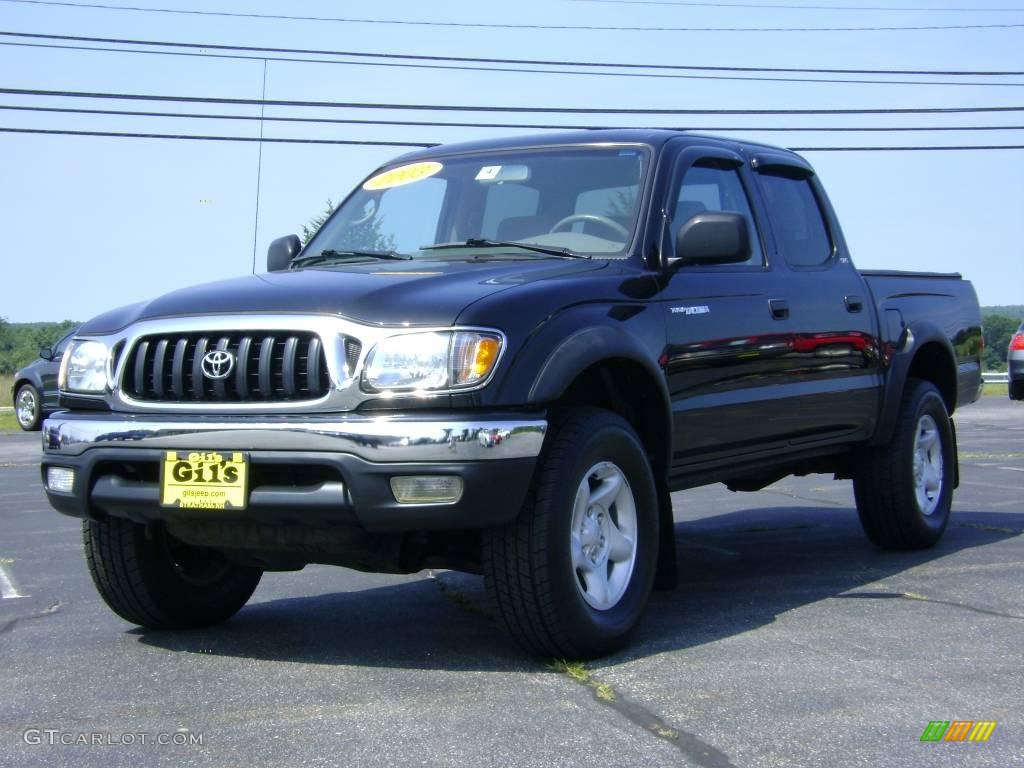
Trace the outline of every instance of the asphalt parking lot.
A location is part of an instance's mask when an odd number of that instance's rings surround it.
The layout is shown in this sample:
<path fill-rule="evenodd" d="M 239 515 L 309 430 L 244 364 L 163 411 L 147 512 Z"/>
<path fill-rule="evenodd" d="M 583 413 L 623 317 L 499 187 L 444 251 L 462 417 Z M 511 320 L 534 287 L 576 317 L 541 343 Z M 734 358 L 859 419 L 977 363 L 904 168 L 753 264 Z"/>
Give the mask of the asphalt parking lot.
<path fill-rule="evenodd" d="M 49 509 L 38 476 L 39 435 L 0 434 L 0 705 L 0 766 L 576 766 L 1007 766 L 1024 764 L 1024 404 L 990 396 L 958 414 L 962 480 L 949 529 L 937 549 L 915 553 L 884 553 L 873 548 L 860 532 L 849 484 L 820 476 L 784 480 L 757 494 L 732 494 L 719 485 L 674 495 L 681 584 L 674 592 L 655 593 L 635 641 L 626 652 L 566 673 L 524 657 L 495 622 L 478 578 L 446 571 L 395 578 L 317 566 L 298 573 L 267 574 L 248 606 L 223 627 L 180 633 L 143 630 L 122 622 L 101 603 L 84 568 L 79 523 Z M 987 742 L 921 742 L 922 732 L 933 721 L 997 721 Z"/>

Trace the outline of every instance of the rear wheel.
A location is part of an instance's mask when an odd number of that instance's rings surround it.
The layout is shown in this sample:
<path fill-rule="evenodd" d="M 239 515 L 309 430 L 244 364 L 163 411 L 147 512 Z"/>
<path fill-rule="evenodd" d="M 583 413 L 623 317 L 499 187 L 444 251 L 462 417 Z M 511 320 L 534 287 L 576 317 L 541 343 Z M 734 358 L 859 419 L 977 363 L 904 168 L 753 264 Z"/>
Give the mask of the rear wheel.
<path fill-rule="evenodd" d="M 1024 400 L 1024 381 L 1011 381 L 1009 385 L 1009 397 L 1013 400 Z"/>
<path fill-rule="evenodd" d="M 596 409 L 574 409 L 552 425 L 527 501 L 517 520 L 504 528 L 484 532 L 484 569 L 487 588 L 509 632 L 524 649 L 539 655 L 577 659 L 601 656 L 622 647 L 638 622 L 652 588 L 658 547 L 657 498 L 651 469 L 642 445 L 632 427 L 616 414 Z"/>
<path fill-rule="evenodd" d="M 118 517 L 99 521 L 88 520 L 83 523 L 83 539 L 88 567 L 98 591 L 109 607 L 126 621 L 148 627 L 169 629 L 204 626 L 222 622 L 240 610 L 258 586 L 262 571 L 229 563 L 217 550 L 186 544 L 172 537 L 160 526 L 147 535 L 145 526 Z"/>
<path fill-rule="evenodd" d="M 894 433 L 888 444 L 871 450 L 863 458 L 853 480 L 858 513 L 865 532 L 873 543 L 885 549 L 919 549 L 933 546 L 942 536 L 950 515 L 956 462 L 953 432 L 944 401 L 935 386 L 929 382 L 913 379 L 908 381 Z"/>

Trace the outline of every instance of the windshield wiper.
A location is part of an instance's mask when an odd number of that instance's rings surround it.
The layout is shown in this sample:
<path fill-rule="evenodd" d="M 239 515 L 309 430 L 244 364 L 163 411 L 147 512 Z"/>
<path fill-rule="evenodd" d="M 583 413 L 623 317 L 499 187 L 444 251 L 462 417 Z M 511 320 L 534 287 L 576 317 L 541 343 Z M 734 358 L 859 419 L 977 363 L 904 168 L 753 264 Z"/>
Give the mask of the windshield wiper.
<path fill-rule="evenodd" d="M 412 256 L 392 251 L 382 251 L 340 250 L 326 249 L 318 253 L 304 256 L 292 260 L 290 268 L 338 260 L 344 260 L 356 258 L 370 258 L 386 260 L 411 260 Z"/>
<path fill-rule="evenodd" d="M 560 248 L 516 241 L 507 241 L 476 238 L 470 238 L 464 241 L 434 244 L 420 247 L 422 251 L 471 247 L 514 247 L 533 252 L 565 258 L 591 259 L 589 255 L 578 253 L 566 248 Z"/>

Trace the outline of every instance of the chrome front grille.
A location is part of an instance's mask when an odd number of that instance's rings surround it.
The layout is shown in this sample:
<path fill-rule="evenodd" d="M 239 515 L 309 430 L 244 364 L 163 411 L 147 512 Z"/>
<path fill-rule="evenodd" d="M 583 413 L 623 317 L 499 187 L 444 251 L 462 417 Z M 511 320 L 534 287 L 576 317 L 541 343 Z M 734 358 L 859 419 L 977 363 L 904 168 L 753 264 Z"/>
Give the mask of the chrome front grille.
<path fill-rule="evenodd" d="M 122 368 L 122 391 L 132 399 L 145 402 L 185 403 L 190 402 L 230 403 L 265 402 L 295 402 L 320 398 L 328 393 L 331 380 L 322 343 L 317 333 L 305 331 L 250 331 L 242 333 L 222 331 L 151 335 L 140 337 L 128 353 Z M 361 348 L 358 341 L 350 340 L 346 345 L 346 363 L 353 369 Z M 226 352 L 230 363 L 222 362 L 220 366 L 211 365 L 208 352 Z M 349 348 L 351 343 L 355 347 L 354 355 Z"/>

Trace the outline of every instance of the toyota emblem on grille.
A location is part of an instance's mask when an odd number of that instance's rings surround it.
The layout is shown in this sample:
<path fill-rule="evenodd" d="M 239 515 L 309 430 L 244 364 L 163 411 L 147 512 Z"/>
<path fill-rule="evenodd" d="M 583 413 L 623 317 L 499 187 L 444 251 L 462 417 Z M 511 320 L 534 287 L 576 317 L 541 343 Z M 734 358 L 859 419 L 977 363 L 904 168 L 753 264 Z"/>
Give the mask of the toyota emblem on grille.
<path fill-rule="evenodd" d="M 235 361 L 235 357 L 231 352 L 217 349 L 208 352 L 203 356 L 201 365 L 203 373 L 207 378 L 215 380 L 222 380 L 227 378 L 231 373 L 233 369 Z"/>

